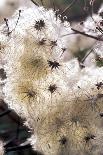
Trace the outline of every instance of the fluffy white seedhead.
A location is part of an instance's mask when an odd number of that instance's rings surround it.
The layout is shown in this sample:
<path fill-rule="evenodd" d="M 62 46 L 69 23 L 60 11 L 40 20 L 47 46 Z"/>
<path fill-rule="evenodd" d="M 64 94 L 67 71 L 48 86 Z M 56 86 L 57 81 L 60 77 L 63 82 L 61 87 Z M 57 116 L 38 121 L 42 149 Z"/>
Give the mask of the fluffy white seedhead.
<path fill-rule="evenodd" d="M 84 31 L 88 34 L 95 36 L 100 37 L 101 40 L 103 39 L 103 5 L 102 5 L 97 14 L 93 14 L 93 15 L 92 17 L 88 17 L 86 21 L 84 23 Z M 99 41 L 95 41 L 92 50 L 93 48 L 93 52 L 91 52 L 95 54 L 95 57 L 97 57 L 101 59 L 103 62 L 102 58 L 103 60 L 103 41 Z"/>
<path fill-rule="evenodd" d="M 12 32 L 8 38 L 8 45 L 5 49 L 3 57 L 4 62 L 6 62 L 4 66 L 7 76 L 6 84 L 4 88 L 5 97 L 5 101 L 11 106 L 11 108 L 17 109 L 17 111 L 20 115 L 23 111 L 23 115 L 27 114 L 27 110 L 23 110 L 28 107 L 28 102 L 31 103 L 31 108 L 37 108 L 35 113 L 35 117 L 47 107 L 50 102 L 54 106 L 56 101 L 58 104 L 60 99 L 65 98 L 68 92 L 68 86 L 67 88 L 68 83 L 67 76 L 69 79 L 74 76 L 74 72 L 78 73 L 79 69 L 79 65 L 77 60 L 74 60 L 69 63 L 63 63 L 65 56 L 65 52 L 68 51 L 68 46 L 71 46 L 70 36 L 63 36 L 67 34 L 72 33 L 69 23 L 66 21 L 62 22 L 59 17 L 56 17 L 55 12 L 51 9 L 47 10 L 42 7 L 35 6 L 32 8 L 25 8 L 27 7 L 21 8 L 20 15 L 18 9 L 12 19 L 8 21 L 9 28 L 9 32 L 6 28 L 6 35 L 10 32 Z M 28 96 L 28 91 L 33 93 L 34 96 L 30 99 L 30 96 Z M 72 86 L 77 78 L 76 76 L 71 83 Z M 6 25 L 3 25 L 3 30 L 5 29 Z M 16 23 L 19 16 L 19 20 L 16 26 Z M 42 102 L 44 102 L 45 106 L 41 105 Z M 57 94 L 54 93 L 56 88 Z M 52 88 L 54 90 L 48 90 Z M 34 98 L 36 104 L 34 104 Z M 40 104 L 42 108 L 40 110 Z M 17 104 L 20 103 L 20 106 Z M 51 87 L 56 86 L 53 88 Z M 8 93 L 9 90 L 9 95 Z"/>
<path fill-rule="evenodd" d="M 99 15 L 103 17 L 103 4 L 102 4 L 98 12 Z"/>
<path fill-rule="evenodd" d="M 4 155 L 4 150 L 3 143 L 4 142 L 0 141 L 0 155 Z"/>
<path fill-rule="evenodd" d="M 84 30 L 86 33 L 98 36 L 98 35 L 102 35 L 103 27 L 103 5 L 102 5 L 99 10 L 97 14 L 93 14 L 91 18 L 91 16 L 89 17 L 87 17 L 86 21 L 84 23 Z"/>
<path fill-rule="evenodd" d="M 96 36 L 101 35 L 101 33 L 100 29 L 102 29 L 102 27 L 103 27 L 101 23 L 102 21 L 102 17 L 97 14 L 93 14 L 93 16 L 92 17 L 88 17 L 86 21 L 84 23 L 84 31 L 89 34 Z"/>
<path fill-rule="evenodd" d="M 69 22 L 65 20 L 61 22 L 61 15 L 57 16 L 55 12 L 51 9 L 48 10 L 43 7 L 33 6 L 32 8 L 24 7 L 19 8 L 12 17 L 1 27 L 3 35 L 7 36 L 8 42 L 3 51 L 2 58 L 4 63 L 3 65 L 8 78 L 4 80 L 3 92 L 5 97 L 5 102 L 21 116 L 25 118 L 27 122 L 25 123 L 33 130 L 33 135 L 30 140 L 33 148 L 41 152 L 46 155 L 61 155 L 59 154 L 68 155 L 68 154 L 73 155 L 79 154 L 84 155 L 87 153 L 90 154 L 91 150 L 94 145 L 90 145 L 88 148 L 88 143 L 91 144 L 91 140 L 94 140 L 94 133 L 96 136 L 96 131 L 95 126 L 98 130 L 102 125 L 101 121 L 99 118 L 99 112 L 103 112 L 103 67 L 96 67 L 96 65 L 89 65 L 83 66 L 82 62 L 78 61 L 78 59 L 71 57 L 71 53 L 70 48 L 75 37 L 70 35 L 72 32 Z M 92 58 L 87 62 L 89 63 Z M 67 51 L 69 54 L 65 54 Z M 66 63 L 65 59 L 68 60 Z M 66 55 L 68 58 L 66 59 Z"/>

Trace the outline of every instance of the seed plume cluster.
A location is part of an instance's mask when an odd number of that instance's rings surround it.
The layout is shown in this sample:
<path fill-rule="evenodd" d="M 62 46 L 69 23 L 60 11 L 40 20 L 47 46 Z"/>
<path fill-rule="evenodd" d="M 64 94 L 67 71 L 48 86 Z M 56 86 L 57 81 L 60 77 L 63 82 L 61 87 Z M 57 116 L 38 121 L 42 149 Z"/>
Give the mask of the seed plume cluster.
<path fill-rule="evenodd" d="M 23 0 L 21 0 L 22 3 L 18 4 L 8 18 L 5 14 L 1 17 L 1 21 L 3 17 L 3 22 L 1 22 L 0 27 L 0 83 L 1 81 L 0 90 L 0 95 L 8 105 L 12 109 L 21 117 L 25 119 L 25 122 L 32 131 L 32 136 L 28 140 L 31 144 L 33 149 L 45 155 L 101 155 L 103 152 L 103 16 L 102 18 L 103 10 L 103 4 L 96 15 L 94 14 L 86 19 L 82 24 L 82 32 L 73 29 L 70 22 L 64 16 L 63 21 L 53 8 L 48 9 L 43 6 L 39 6 L 32 3 L 27 0 L 28 3 L 23 3 Z M 90 37 L 94 40 L 91 48 L 87 49 L 86 53 L 80 51 L 82 48 L 78 51 L 74 47 L 78 41 L 78 37 L 84 34 L 85 37 Z M 79 52 L 82 53 L 83 57 L 80 57 Z M 98 55 L 99 61 L 97 58 Z"/>

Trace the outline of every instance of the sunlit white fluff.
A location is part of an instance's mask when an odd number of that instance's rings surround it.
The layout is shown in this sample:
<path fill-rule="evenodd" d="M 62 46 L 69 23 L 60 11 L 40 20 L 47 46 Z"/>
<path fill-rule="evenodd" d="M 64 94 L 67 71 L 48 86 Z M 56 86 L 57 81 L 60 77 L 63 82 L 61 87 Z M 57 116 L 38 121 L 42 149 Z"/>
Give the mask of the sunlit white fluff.
<path fill-rule="evenodd" d="M 94 55 L 88 60 L 87 64 L 84 69 L 80 69 L 80 63 L 77 58 L 72 58 L 70 49 L 72 40 L 73 38 L 73 42 L 75 37 L 67 35 L 72 33 L 70 25 L 67 21 L 62 22 L 58 16 L 56 19 L 55 12 L 51 9 L 48 10 L 43 7 L 34 6 L 33 8 L 21 7 L 16 11 L 12 18 L 8 20 L 9 27 L 11 32 L 9 36 L 7 35 L 8 33 L 6 25 L 2 25 L 3 31 L 6 26 L 6 37 L 8 38 L 8 42 L 3 52 L 2 58 L 4 62 L 4 68 L 7 74 L 7 78 L 4 82 L 3 92 L 5 96 L 5 100 L 8 104 L 10 108 L 14 109 L 22 118 L 26 118 L 26 123 L 33 131 L 33 137 L 29 140 L 34 148 L 42 152 L 47 155 L 56 155 L 60 153 L 67 155 L 70 153 L 70 155 L 77 153 L 84 152 L 88 150 L 90 154 L 90 150 L 84 148 L 85 145 L 84 140 L 85 135 L 92 130 L 92 122 L 98 129 L 101 124 L 101 121 L 98 121 L 98 114 L 97 112 L 98 108 L 95 110 L 96 106 L 102 111 L 103 107 L 102 105 L 103 101 L 103 97 L 98 98 L 98 94 L 102 95 L 103 89 L 101 88 L 98 90 L 96 86 L 97 82 L 103 82 L 103 67 L 100 68 L 95 65 L 90 65 L 91 59 L 94 59 Z M 101 32 L 95 31 L 95 22 L 90 19 L 85 23 L 86 33 L 97 35 Z M 68 139 L 68 144 L 66 149 L 62 148 L 60 142 L 60 138 L 65 135 Z M 41 20 L 45 23 L 43 27 L 41 27 L 38 31 L 34 24 Z M 48 65 L 48 61 L 55 61 L 59 63 L 59 66 L 53 68 L 49 63 Z M 76 121 L 72 122 L 72 118 L 75 114 L 80 118 Z M 68 52 L 70 57 L 66 58 L 70 61 L 65 62 L 65 52 Z M 56 89 L 50 91 L 50 86 L 56 85 Z M 88 31 L 88 26 L 94 30 L 89 32 Z M 93 17 L 97 20 L 102 18 L 97 16 Z M 15 27 L 18 18 L 19 16 L 19 21 Z M 44 41 L 42 46 L 40 41 Z M 65 51 L 62 51 L 64 47 Z M 95 103 L 97 101 L 97 105 Z M 78 114 L 82 113 L 82 115 Z M 74 150 L 70 149 L 73 148 Z"/>
<path fill-rule="evenodd" d="M 4 150 L 3 143 L 4 142 L 0 141 L 0 155 L 4 155 Z"/>
<path fill-rule="evenodd" d="M 84 23 L 84 31 L 89 34 L 96 36 L 101 35 L 101 33 L 97 28 L 99 25 L 101 28 L 100 21 L 102 21 L 102 17 L 97 14 L 93 14 L 93 17 L 88 17 L 86 21 Z"/>

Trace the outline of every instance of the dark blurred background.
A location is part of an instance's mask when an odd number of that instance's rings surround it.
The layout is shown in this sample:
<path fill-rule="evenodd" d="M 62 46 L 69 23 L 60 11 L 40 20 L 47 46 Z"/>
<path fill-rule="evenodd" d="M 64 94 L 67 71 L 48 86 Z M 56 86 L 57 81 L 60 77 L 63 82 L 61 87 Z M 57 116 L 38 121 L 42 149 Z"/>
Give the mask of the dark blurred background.
<path fill-rule="evenodd" d="M 77 21 L 83 19 L 88 16 L 91 12 L 91 8 L 90 3 L 91 0 L 35 0 L 33 1 L 40 3 L 38 4 L 42 4 L 47 7 L 52 7 L 52 8 L 56 7 L 55 8 L 60 10 L 60 13 L 62 13 L 67 7 L 71 5 L 71 7 L 65 11 L 63 15 L 65 16 L 66 15 L 68 17 L 69 21 Z M 93 5 L 94 12 L 98 12 L 97 11 L 99 8 L 101 4 L 102 2 L 103 4 L 103 0 L 94 0 L 94 7 Z"/>

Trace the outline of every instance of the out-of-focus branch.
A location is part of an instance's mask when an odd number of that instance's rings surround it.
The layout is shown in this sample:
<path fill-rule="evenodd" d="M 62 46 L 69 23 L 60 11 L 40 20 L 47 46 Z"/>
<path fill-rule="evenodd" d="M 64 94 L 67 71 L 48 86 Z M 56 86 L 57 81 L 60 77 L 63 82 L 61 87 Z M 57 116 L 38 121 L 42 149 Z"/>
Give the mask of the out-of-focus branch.
<path fill-rule="evenodd" d="M 10 113 L 12 111 L 8 109 L 6 110 L 0 114 L 0 117 L 2 117 Z"/>
<path fill-rule="evenodd" d="M 17 151 L 18 150 L 22 150 L 26 149 L 31 148 L 31 145 L 29 144 L 25 144 L 27 145 L 22 145 L 11 147 L 5 148 L 6 152 Z M 4 145 L 4 147 L 5 147 L 5 146 Z"/>
<path fill-rule="evenodd" d="M 98 36 L 98 37 L 90 35 L 84 32 L 82 32 L 73 28 L 70 29 L 72 30 L 76 33 L 74 34 L 80 34 L 85 36 L 99 41 L 103 41 L 102 35 Z M 71 35 L 69 34 L 65 34 L 67 35 L 62 35 L 64 36 Z"/>
<path fill-rule="evenodd" d="M 18 115 L 13 110 L 11 112 L 7 112 L 7 110 L 8 108 L 5 102 L 3 100 L 0 100 L 0 109 L 5 112 L 1 113 L 1 115 L 4 115 L 5 113 L 8 113 L 8 115 L 11 120 L 18 124 Z M 20 124 L 22 124 L 23 123 L 23 120 L 20 118 Z M 4 113 L 4 114 L 3 113 Z"/>
<path fill-rule="evenodd" d="M 62 15 L 74 5 L 77 1 L 78 0 L 72 0 L 71 4 L 64 9 L 64 11 L 60 14 Z"/>
<path fill-rule="evenodd" d="M 5 151 L 6 153 L 14 151 L 19 151 L 27 149 L 31 149 L 32 148 L 30 144 L 28 143 L 24 144 L 26 143 L 20 145 L 18 146 L 10 147 L 6 148 L 4 145 L 5 149 Z M 33 154 L 38 155 L 43 155 L 43 154 L 35 150 L 34 152 L 33 150 Z"/>
<path fill-rule="evenodd" d="M 39 6 L 39 4 L 33 0 L 30 1 L 32 2 L 36 5 Z"/>

